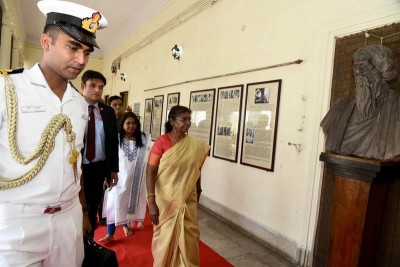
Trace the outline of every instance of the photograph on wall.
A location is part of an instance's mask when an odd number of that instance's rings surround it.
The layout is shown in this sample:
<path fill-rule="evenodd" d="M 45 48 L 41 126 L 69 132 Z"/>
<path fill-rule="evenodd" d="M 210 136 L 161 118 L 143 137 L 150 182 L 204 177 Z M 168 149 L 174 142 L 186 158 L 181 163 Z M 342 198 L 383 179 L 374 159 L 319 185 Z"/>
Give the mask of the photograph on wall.
<path fill-rule="evenodd" d="M 146 98 L 144 102 L 144 107 L 143 126 L 143 132 L 149 134 L 151 134 L 151 121 L 153 113 L 153 98 Z"/>
<path fill-rule="evenodd" d="M 132 112 L 136 114 L 134 115 L 137 115 L 137 117 L 140 113 L 140 102 L 135 102 L 137 103 L 133 103 L 132 108 Z"/>
<path fill-rule="evenodd" d="M 274 162 L 279 105 L 281 85 L 281 80 L 270 81 L 247 84 L 245 107 L 245 115 L 243 128 L 242 141 L 241 158 L 240 163 L 246 165 L 270 171 L 274 171 Z"/>
<path fill-rule="evenodd" d="M 242 97 L 243 85 L 237 85 L 233 86 L 218 88 L 216 118 L 216 122 L 214 128 L 213 157 L 235 162 L 237 162 L 238 146 L 240 126 Z"/>
<path fill-rule="evenodd" d="M 153 110 L 151 128 L 151 134 L 152 140 L 154 140 L 159 136 L 161 135 L 162 122 L 162 118 L 163 106 L 164 95 L 154 96 L 153 106 Z"/>
<path fill-rule="evenodd" d="M 206 89 L 208 90 L 192 91 L 190 94 L 190 100 L 189 107 L 192 111 L 191 118 L 192 116 L 192 124 L 189 130 L 189 133 L 194 136 L 208 144 L 211 145 L 211 131 L 213 122 L 215 97 L 215 89 Z"/>
<path fill-rule="evenodd" d="M 167 95 L 166 115 L 166 119 L 167 121 L 168 117 L 169 112 L 173 106 L 179 105 L 180 99 L 180 93 L 178 92 L 176 93 L 171 93 Z"/>
<path fill-rule="evenodd" d="M 147 98 L 149 99 L 145 99 L 145 103 L 144 107 L 145 107 L 144 113 L 144 117 L 142 125 L 143 129 L 143 132 L 149 134 L 151 133 L 152 112 L 153 110 L 153 98 Z"/>

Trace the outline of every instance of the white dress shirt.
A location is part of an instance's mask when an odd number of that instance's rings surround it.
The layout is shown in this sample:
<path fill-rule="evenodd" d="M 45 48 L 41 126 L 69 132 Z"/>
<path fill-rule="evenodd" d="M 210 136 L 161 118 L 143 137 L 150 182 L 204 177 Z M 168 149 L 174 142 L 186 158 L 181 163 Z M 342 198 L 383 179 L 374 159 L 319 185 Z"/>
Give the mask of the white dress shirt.
<path fill-rule="evenodd" d="M 10 75 L 15 86 L 18 99 L 18 116 L 17 139 L 20 150 L 24 156 L 30 155 L 37 147 L 43 131 L 51 119 L 57 114 L 62 113 L 68 116 L 71 120 L 76 137 L 75 144 L 79 152 L 83 147 L 83 140 L 88 118 L 87 105 L 82 96 L 68 84 L 62 100 L 50 89 L 37 63 L 33 68 L 22 73 Z M 66 134 L 63 128 L 56 135 L 54 149 L 40 172 L 29 182 L 19 187 L 0 191 L 0 202 L 6 202 L 36 205 L 50 205 L 63 203 L 76 197 L 80 189 L 79 179 L 80 175 L 81 156 L 78 157 L 78 177 L 76 182 L 72 166 L 68 161 L 70 154 L 70 146 L 66 138 Z M 36 165 L 38 158 L 24 166 L 12 158 L 7 138 L 8 133 L 5 94 L 5 79 L 0 76 L 0 177 L 11 179 L 21 176 L 31 170 Z"/>

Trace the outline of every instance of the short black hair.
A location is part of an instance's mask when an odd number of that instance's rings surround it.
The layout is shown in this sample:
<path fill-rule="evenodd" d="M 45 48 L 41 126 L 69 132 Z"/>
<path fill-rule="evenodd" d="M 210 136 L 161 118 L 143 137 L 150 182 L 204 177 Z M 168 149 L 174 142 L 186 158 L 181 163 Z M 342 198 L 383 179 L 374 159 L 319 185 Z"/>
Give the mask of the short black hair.
<path fill-rule="evenodd" d="M 52 31 L 56 31 L 60 32 L 61 30 L 57 25 L 53 25 L 49 24 L 50 25 L 45 25 L 43 32 L 44 34 L 48 34 Z"/>
<path fill-rule="evenodd" d="M 111 102 L 118 99 L 121 100 L 122 103 L 122 98 L 120 96 L 114 95 L 108 98 L 108 105 L 111 105 Z"/>
<path fill-rule="evenodd" d="M 82 82 L 85 83 L 90 79 L 100 79 L 104 83 L 104 87 L 106 84 L 106 79 L 102 73 L 92 70 L 87 70 L 82 76 Z"/>
<path fill-rule="evenodd" d="M 44 29 L 43 33 L 46 34 L 52 38 L 52 45 L 54 45 L 61 31 L 61 29 L 56 25 L 46 25 L 44 28 Z"/>

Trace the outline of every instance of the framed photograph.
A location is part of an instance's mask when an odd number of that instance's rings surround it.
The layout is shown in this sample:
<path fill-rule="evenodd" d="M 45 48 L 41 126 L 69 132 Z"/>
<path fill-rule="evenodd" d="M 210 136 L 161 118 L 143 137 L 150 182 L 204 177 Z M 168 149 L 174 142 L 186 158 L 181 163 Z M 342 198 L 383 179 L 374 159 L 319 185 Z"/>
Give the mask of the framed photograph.
<path fill-rule="evenodd" d="M 143 131 L 145 133 L 150 134 L 151 132 L 152 115 L 153 111 L 153 98 L 147 98 L 149 99 L 145 99 L 145 102 L 144 119 L 142 123 Z"/>
<path fill-rule="evenodd" d="M 216 119 L 214 130 L 214 140 L 213 157 L 235 162 L 237 162 L 238 146 L 240 127 L 243 85 L 237 85 L 233 86 L 218 88 L 217 102 Z"/>
<path fill-rule="evenodd" d="M 241 158 L 240 163 L 246 165 L 266 170 L 272 172 L 274 169 L 274 162 L 276 142 L 277 125 L 278 121 L 281 80 L 273 80 L 270 81 L 247 84 L 245 107 L 245 116 L 243 128 L 242 141 Z"/>
<path fill-rule="evenodd" d="M 164 95 L 159 95 L 154 97 L 153 112 L 152 117 L 151 130 L 151 134 L 152 140 L 156 140 L 159 135 L 160 137 L 161 133 L 162 123 L 162 119 L 163 105 Z"/>
<path fill-rule="evenodd" d="M 167 102 L 166 115 L 166 119 L 167 121 L 168 117 L 169 112 L 173 106 L 179 105 L 180 99 L 180 93 L 178 92 L 176 93 L 171 93 L 167 95 Z"/>
<path fill-rule="evenodd" d="M 192 124 L 189 130 L 190 134 L 207 143 L 211 146 L 211 131 L 213 123 L 214 112 L 215 94 L 215 89 L 206 89 L 208 90 L 192 91 L 190 94 L 190 100 L 189 107 L 192 111 L 191 118 L 192 116 Z"/>
<path fill-rule="evenodd" d="M 140 113 L 140 102 L 135 102 L 137 103 L 133 103 L 132 108 L 132 112 L 136 114 L 137 115 L 141 114 Z"/>

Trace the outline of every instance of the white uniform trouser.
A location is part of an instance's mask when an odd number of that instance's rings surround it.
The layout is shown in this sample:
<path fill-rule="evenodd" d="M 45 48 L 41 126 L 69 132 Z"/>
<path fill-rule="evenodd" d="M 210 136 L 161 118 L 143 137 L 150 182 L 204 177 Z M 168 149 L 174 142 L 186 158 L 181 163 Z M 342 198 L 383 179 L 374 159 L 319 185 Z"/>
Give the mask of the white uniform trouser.
<path fill-rule="evenodd" d="M 82 229 L 82 207 L 77 198 L 72 201 L 60 211 L 55 213 L 43 213 L 43 207 L 35 207 L 6 203 L 0 203 L 0 267 L 17 267 L 27 266 L 31 267 L 62 266 L 69 267 L 73 266 L 77 267 L 81 267 L 84 256 Z"/>

